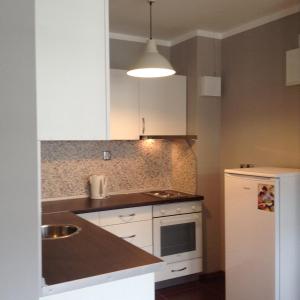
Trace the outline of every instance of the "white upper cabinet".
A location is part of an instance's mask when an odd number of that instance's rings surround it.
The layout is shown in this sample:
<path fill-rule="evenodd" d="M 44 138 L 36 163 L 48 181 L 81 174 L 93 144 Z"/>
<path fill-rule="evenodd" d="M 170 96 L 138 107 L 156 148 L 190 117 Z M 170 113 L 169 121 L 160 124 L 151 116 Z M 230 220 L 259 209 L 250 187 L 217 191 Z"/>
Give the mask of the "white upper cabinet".
<path fill-rule="evenodd" d="M 140 135 L 186 135 L 186 77 L 184 76 L 175 75 L 169 77 L 153 79 L 140 79 Z"/>
<path fill-rule="evenodd" d="M 165 78 L 149 79 L 140 79 L 128 76 L 124 70 L 111 70 L 110 85 L 111 83 L 110 100 L 110 140 L 138 140 L 140 135 L 186 135 L 186 77 L 177 75 Z"/>
<path fill-rule="evenodd" d="M 112 69 L 110 74 L 111 78 L 110 105 L 110 133 L 109 138 L 112 140 L 138 140 L 139 138 L 139 81 L 137 78 L 131 77 L 127 75 L 125 70 L 114 70 Z"/>
<path fill-rule="evenodd" d="M 109 63 L 108 55 L 108 0 L 37 0 L 36 5 L 36 58 L 38 131 L 39 140 L 102 140 L 107 138 L 107 95 Z"/>

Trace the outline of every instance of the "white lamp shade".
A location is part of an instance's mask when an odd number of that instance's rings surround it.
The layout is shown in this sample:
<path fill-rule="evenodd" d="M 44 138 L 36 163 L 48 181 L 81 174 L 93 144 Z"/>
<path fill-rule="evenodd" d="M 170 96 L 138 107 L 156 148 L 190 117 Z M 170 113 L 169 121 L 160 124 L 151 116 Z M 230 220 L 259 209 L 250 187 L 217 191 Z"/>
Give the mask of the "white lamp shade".
<path fill-rule="evenodd" d="M 155 40 L 151 39 L 147 42 L 145 51 L 135 66 L 130 70 L 126 73 L 130 76 L 147 78 L 164 77 L 173 75 L 176 73 L 175 71 L 167 59 L 158 52 L 157 47 Z"/>

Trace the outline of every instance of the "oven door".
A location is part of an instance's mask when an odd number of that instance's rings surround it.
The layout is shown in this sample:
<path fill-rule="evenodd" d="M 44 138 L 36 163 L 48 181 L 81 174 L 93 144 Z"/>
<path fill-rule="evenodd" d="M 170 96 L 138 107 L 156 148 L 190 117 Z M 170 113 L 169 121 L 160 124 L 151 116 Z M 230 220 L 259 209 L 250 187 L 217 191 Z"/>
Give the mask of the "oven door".
<path fill-rule="evenodd" d="M 153 219 L 154 248 L 154 255 L 160 257 L 167 262 L 175 262 L 202 257 L 202 222 L 201 213 L 191 213 L 193 214 L 188 214 L 155 218 Z"/>

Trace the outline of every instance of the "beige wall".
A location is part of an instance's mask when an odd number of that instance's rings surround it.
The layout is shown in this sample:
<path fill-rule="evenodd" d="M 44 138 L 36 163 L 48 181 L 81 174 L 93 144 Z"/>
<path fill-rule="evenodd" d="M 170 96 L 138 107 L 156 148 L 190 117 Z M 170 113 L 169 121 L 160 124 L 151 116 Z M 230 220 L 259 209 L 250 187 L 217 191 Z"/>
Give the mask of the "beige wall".
<path fill-rule="evenodd" d="M 300 13 L 285 18 L 228 38 L 222 41 L 222 51 L 224 90 L 222 101 L 222 152 L 221 169 L 238 167 L 240 163 L 253 163 L 260 166 L 300 167 L 300 86 L 285 87 L 285 51 L 298 47 L 298 34 L 300 34 Z"/>
<path fill-rule="evenodd" d="M 171 52 L 171 60 L 177 72 L 187 76 L 188 96 L 187 106 L 188 134 L 197 134 L 198 138 L 192 148 L 197 160 L 197 192 L 205 196 L 204 207 L 204 267 L 206 272 L 212 272 L 220 270 L 220 257 L 222 257 L 220 243 L 221 239 L 220 192 L 220 171 L 219 167 L 220 147 L 220 123 L 221 101 L 220 97 L 204 97 L 200 96 L 198 82 L 201 75 L 219 75 L 221 71 L 220 66 L 220 41 L 214 39 L 198 37 L 189 40 L 172 47 Z"/>
<path fill-rule="evenodd" d="M 285 51 L 298 47 L 298 34 L 300 34 L 300 13 L 223 40 L 222 44 L 224 91 L 222 102 L 222 163 L 224 167 L 236 167 L 242 162 L 248 162 L 260 165 L 272 165 L 294 167 L 300 167 L 300 86 L 285 87 Z"/>
<path fill-rule="evenodd" d="M 0 300 L 38 300 L 41 288 L 41 244 L 38 163 L 39 159 L 37 137 L 36 104 L 36 79 L 35 56 L 35 0 L 1 0 L 0 7 L 0 18 L 1 22 L 0 31 L 0 135 L 1 142 L 0 155 L 0 232 L 1 239 L 0 246 Z"/>

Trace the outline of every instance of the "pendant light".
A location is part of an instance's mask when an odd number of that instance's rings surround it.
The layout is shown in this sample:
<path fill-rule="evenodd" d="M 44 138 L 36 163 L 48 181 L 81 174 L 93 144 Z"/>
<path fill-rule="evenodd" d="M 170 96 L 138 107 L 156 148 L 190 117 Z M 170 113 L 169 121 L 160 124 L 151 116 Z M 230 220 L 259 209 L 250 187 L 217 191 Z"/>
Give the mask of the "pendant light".
<path fill-rule="evenodd" d="M 153 78 L 170 76 L 175 74 L 175 71 L 167 59 L 158 52 L 157 46 L 155 41 L 152 37 L 152 5 L 156 0 L 148 0 L 150 9 L 150 37 L 146 45 L 145 50 L 143 54 L 132 69 L 127 72 L 128 76 L 147 78 Z"/>

